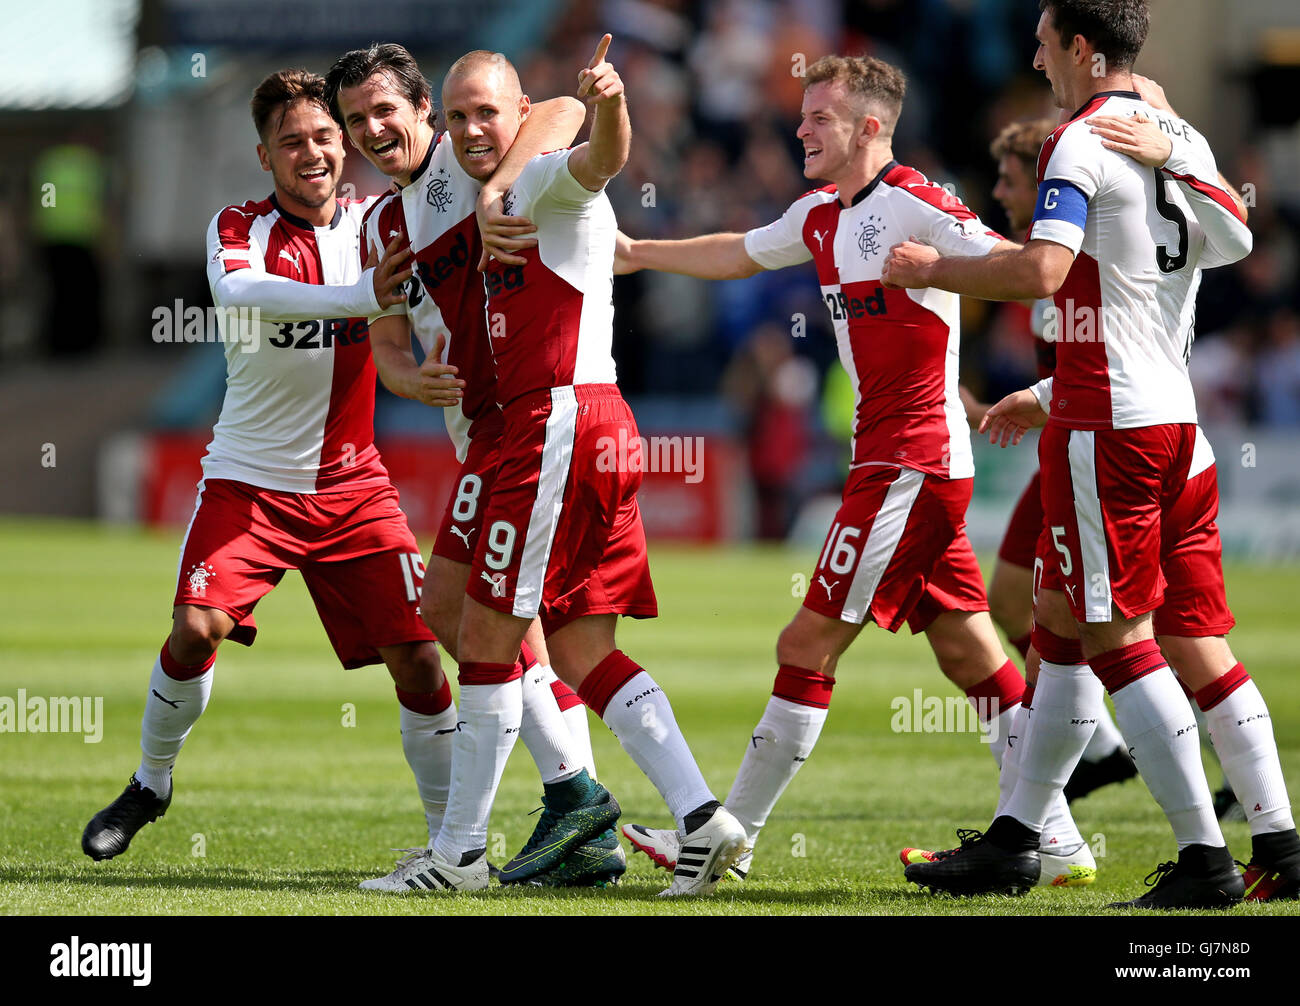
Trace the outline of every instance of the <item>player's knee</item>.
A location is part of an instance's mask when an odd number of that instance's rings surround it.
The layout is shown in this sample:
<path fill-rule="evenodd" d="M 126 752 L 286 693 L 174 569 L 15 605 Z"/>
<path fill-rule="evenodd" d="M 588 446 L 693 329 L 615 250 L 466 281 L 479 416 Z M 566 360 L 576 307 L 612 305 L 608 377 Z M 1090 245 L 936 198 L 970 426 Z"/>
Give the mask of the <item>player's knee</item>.
<path fill-rule="evenodd" d="M 819 639 L 816 633 L 803 626 L 796 620 L 785 627 L 778 637 L 776 649 L 777 664 L 794 666 L 814 670 L 820 669 L 832 655 L 824 640 Z"/>
<path fill-rule="evenodd" d="M 224 637 L 222 622 L 212 611 L 191 607 L 184 607 L 176 613 L 169 642 L 170 655 L 179 663 L 186 666 L 203 663 L 213 654 Z"/>
<path fill-rule="evenodd" d="M 404 691 L 420 694 L 435 692 L 441 687 L 443 677 L 436 643 L 415 643 L 393 649 L 397 652 L 386 655 L 386 662 L 391 676 L 396 686 Z"/>

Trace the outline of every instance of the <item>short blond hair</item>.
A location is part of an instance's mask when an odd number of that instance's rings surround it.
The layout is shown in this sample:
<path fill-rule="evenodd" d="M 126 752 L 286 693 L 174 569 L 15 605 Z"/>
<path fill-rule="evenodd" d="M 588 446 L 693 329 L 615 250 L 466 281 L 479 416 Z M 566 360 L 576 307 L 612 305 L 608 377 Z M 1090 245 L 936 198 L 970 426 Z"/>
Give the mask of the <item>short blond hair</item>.
<path fill-rule="evenodd" d="M 447 81 L 454 77 L 469 76 L 483 68 L 496 69 L 502 73 L 504 82 L 512 97 L 522 94 L 522 88 L 516 68 L 510 60 L 502 53 L 489 50 L 472 50 L 455 61 L 444 76 L 444 88 Z"/>
<path fill-rule="evenodd" d="M 883 135 L 891 136 L 898 121 L 906 91 L 906 77 L 900 69 L 878 58 L 866 56 L 854 57 L 827 55 L 814 62 L 807 70 L 804 80 L 804 89 L 822 82 L 838 82 L 843 84 L 850 95 L 859 99 L 864 111 L 871 109 L 881 121 Z"/>

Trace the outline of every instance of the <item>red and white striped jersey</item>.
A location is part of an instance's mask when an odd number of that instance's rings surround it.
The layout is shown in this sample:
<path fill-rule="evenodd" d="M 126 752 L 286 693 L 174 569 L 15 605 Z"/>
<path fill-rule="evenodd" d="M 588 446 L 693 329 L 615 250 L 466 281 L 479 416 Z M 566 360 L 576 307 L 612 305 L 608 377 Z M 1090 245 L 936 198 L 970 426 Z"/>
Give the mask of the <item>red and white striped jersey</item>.
<path fill-rule="evenodd" d="M 840 360 L 855 385 L 856 403 L 852 465 L 890 464 L 953 479 L 973 477 L 974 469 L 968 425 L 958 392 L 959 300 L 955 294 L 933 289 L 905 290 L 885 289 L 879 279 L 890 245 L 914 237 L 948 255 L 984 255 L 1003 240 L 956 198 L 915 170 L 892 161 L 845 208 L 833 185 L 808 193 L 795 202 L 779 220 L 745 234 L 745 250 L 757 264 L 771 270 L 813 260 L 834 327 Z"/>
<path fill-rule="evenodd" d="M 477 268 L 482 248 L 474 207 L 482 186 L 462 169 L 455 157 L 450 136 L 445 131 L 434 138 L 424 162 L 401 191 L 385 196 L 366 217 L 361 254 L 363 262 L 371 251 L 381 256 L 385 247 L 399 234 L 408 235 L 416 273 L 409 285 L 407 302 L 384 311 L 383 316 L 405 313 L 426 356 L 441 335 L 446 339 L 442 361 L 458 367 L 457 377 L 467 382 L 460 405 L 444 410 L 444 417 L 459 460 L 464 461 L 470 438 L 500 426 L 495 374 L 486 329 L 484 284 Z"/>
<path fill-rule="evenodd" d="M 1135 428 L 1167 423 L 1196 423 L 1196 408 L 1187 371 L 1200 270 L 1235 261 L 1250 251 L 1251 237 L 1229 194 L 1220 189 L 1213 156 L 1203 138 L 1187 122 L 1152 108 L 1134 92 L 1100 92 L 1046 139 L 1038 160 L 1039 198 L 1029 239 L 1054 241 L 1077 255 L 1065 282 L 1055 296 L 1055 316 L 1049 319 L 1044 337 L 1057 343 L 1057 363 L 1050 412 L 1051 422 L 1082 430 Z M 1174 139 L 1174 154 L 1163 169 L 1149 168 L 1105 147 L 1085 120 L 1097 115 L 1128 116 L 1141 111 Z"/>
<path fill-rule="evenodd" d="M 205 477 L 230 479 L 277 491 L 307 493 L 359 488 L 389 481 L 372 439 L 376 374 L 371 357 L 366 317 L 310 317 L 269 308 L 261 310 L 257 338 L 246 342 L 226 337 L 227 385 L 222 409 L 202 464 Z M 375 200 L 339 200 L 331 225 L 319 228 L 280 209 L 274 197 L 224 208 L 212 219 L 207 232 L 207 270 L 214 303 L 221 308 L 241 303 L 236 286 L 246 277 L 279 277 L 300 283 L 336 287 L 313 301 L 340 306 L 359 300 L 354 292 L 362 272 L 357 254 L 363 215 Z M 273 283 L 289 292 L 294 284 Z"/>
<path fill-rule="evenodd" d="M 506 196 L 506 213 L 530 218 L 536 226 L 537 245 L 518 253 L 528 261 L 524 266 L 507 266 L 493 259 L 484 277 L 487 294 L 487 324 L 496 368 L 498 401 L 502 406 L 531 391 L 572 385 L 617 383 L 612 350 L 613 317 L 612 288 L 614 252 L 617 227 L 614 211 L 605 193 L 588 191 L 568 170 L 569 148 L 536 156 L 526 164 Z"/>

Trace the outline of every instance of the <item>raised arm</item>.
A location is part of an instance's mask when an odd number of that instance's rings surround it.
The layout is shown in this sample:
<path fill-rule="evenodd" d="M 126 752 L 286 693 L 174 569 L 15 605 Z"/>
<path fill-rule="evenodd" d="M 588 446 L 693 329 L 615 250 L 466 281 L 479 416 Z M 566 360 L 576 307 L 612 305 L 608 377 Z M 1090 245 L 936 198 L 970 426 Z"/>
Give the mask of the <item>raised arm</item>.
<path fill-rule="evenodd" d="M 578 97 L 587 99 L 596 108 L 589 141 L 575 149 L 568 161 L 568 170 L 583 187 L 591 191 L 600 191 L 610 179 L 621 171 L 629 156 L 631 131 L 621 78 L 605 58 L 612 36 L 606 33 L 602 38 L 589 65 L 579 73 Z"/>
<path fill-rule="evenodd" d="M 504 215 L 501 204 L 503 195 L 518 178 L 524 166 L 536 155 L 569 146 L 585 120 L 586 110 L 581 101 L 571 97 L 563 96 L 538 103 L 532 107 L 514 142 L 491 177 L 482 187 L 476 206 L 476 215 L 484 246 L 479 268 L 485 269 L 489 255 L 507 264 L 520 265 L 527 261 L 514 253 L 537 244 L 535 239 L 527 236 L 536 230 L 528 218 Z"/>
<path fill-rule="evenodd" d="M 762 267 L 750 257 L 746 250 L 744 233 L 719 233 L 681 240 L 633 240 L 619 233 L 615 273 L 625 273 L 645 269 L 717 280 L 745 278 L 762 271 Z"/>

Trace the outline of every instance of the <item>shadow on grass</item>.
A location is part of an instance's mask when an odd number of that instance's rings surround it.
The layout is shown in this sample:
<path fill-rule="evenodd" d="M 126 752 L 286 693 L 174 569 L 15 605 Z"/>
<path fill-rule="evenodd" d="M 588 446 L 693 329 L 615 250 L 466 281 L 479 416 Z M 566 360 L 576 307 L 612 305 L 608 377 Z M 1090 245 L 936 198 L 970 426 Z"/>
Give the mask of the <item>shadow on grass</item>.
<path fill-rule="evenodd" d="M 342 869 L 271 872 L 224 866 L 189 870 L 152 866 L 138 867 L 88 863 L 68 866 L 0 866 L 0 885 L 66 885 L 90 888 L 171 891 L 213 891 L 296 892 L 323 895 L 351 895 L 357 897 L 359 910 L 376 896 L 359 891 L 356 884 L 372 874 L 365 871 Z M 855 885 L 783 888 L 769 883 L 744 884 L 732 882 L 720 884 L 712 898 L 659 899 L 670 879 L 666 873 L 663 879 L 626 878 L 622 884 L 602 889 L 582 888 L 549 888 L 524 885 L 508 888 L 494 886 L 477 897 L 504 906 L 517 899 L 544 899 L 576 905 L 587 902 L 611 902 L 629 905 L 718 905 L 764 907 L 859 906 L 864 898 L 886 911 L 894 905 L 918 904 L 917 895 L 885 887 L 867 887 Z"/>
<path fill-rule="evenodd" d="M 68 884 L 107 888 L 150 887 L 169 890 L 202 889 L 214 890 L 237 889 L 268 891 L 355 892 L 357 884 L 364 874 L 347 870 L 313 870 L 279 874 L 228 867 L 214 867 L 190 871 L 149 867 L 134 869 L 127 866 L 103 866 L 87 862 L 81 866 L 59 867 L 45 866 L 23 867 L 0 867 L 0 884 Z"/>

